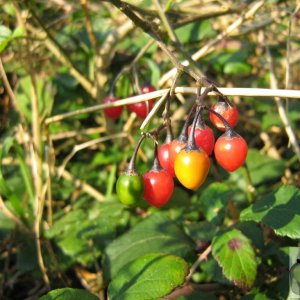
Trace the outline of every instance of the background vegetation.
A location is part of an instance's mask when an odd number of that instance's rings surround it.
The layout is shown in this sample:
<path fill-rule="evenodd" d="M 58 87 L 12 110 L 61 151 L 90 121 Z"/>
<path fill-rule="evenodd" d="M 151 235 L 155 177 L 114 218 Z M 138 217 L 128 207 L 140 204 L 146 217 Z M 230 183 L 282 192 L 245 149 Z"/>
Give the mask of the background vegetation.
<path fill-rule="evenodd" d="M 247 140 L 250 148 L 245 166 L 233 173 L 224 172 L 211 157 L 212 166 L 206 183 L 194 192 L 186 190 L 177 182 L 173 198 L 161 209 L 150 208 L 143 200 L 134 208 L 122 205 L 114 194 L 117 176 L 124 170 L 139 137 L 142 120 L 125 109 L 117 121 L 107 120 L 103 113 L 102 101 L 114 87 L 115 95 L 124 99 L 137 93 L 136 85 L 150 84 L 159 89 L 171 87 L 169 71 L 174 68 L 172 61 L 150 36 L 129 20 L 117 7 L 121 1 L 71 1 L 65 0 L 31 1 L 3 1 L 0 10 L 0 68 L 1 74 L 0 93 L 1 117 L 0 178 L 0 299 L 35 299 L 50 292 L 44 299 L 150 299 L 287 299 L 289 292 L 289 248 L 299 246 L 300 230 L 299 159 L 299 100 L 238 95 L 230 98 L 238 107 L 240 115 L 237 131 Z M 220 87 L 299 89 L 299 43 L 299 4 L 295 1 L 222 1 L 202 0 L 129 1 L 128 9 L 149 23 L 180 62 L 192 56 L 190 67 L 198 73 L 206 76 Z M 176 136 L 196 95 L 179 92 L 171 103 L 172 125 Z M 151 166 L 153 158 L 153 143 L 147 140 L 143 145 L 138 158 L 138 171 L 143 174 Z M 184 73 L 177 82 L 177 86 L 196 87 L 195 80 Z M 157 111 L 144 131 L 161 125 L 161 111 Z M 230 250 L 230 241 L 240 245 L 235 252 Z M 209 103 L 215 103 L 216 97 L 209 97 Z"/>

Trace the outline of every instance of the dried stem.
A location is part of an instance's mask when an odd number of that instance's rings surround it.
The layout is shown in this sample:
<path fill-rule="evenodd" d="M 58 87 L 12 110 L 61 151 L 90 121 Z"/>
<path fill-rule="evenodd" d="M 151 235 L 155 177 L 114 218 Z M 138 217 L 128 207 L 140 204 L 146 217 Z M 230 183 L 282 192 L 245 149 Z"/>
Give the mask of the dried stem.
<path fill-rule="evenodd" d="M 154 92 L 126 98 L 112 103 L 103 104 L 97 105 L 82 109 L 65 113 L 50 117 L 45 120 L 45 123 L 48 124 L 59 121 L 82 114 L 94 112 L 105 109 L 110 107 L 121 106 L 141 102 L 160 97 L 170 90 L 168 89 L 163 89 Z M 261 97 L 275 97 L 296 98 L 300 99 L 300 91 L 296 90 L 271 89 L 249 88 L 225 88 L 223 87 L 217 90 L 226 96 Z M 184 94 L 197 94 L 197 88 L 193 87 L 175 87 L 175 93 Z M 213 96 L 217 94 L 213 91 L 208 94 L 208 96 Z"/>
<path fill-rule="evenodd" d="M 212 247 L 211 245 L 207 247 L 204 252 L 200 254 L 198 258 L 192 266 L 190 270 L 189 274 L 186 278 L 186 282 L 188 282 L 190 281 L 193 274 L 194 274 L 201 263 L 202 261 L 206 260 L 208 256 L 211 252 L 212 251 Z"/>
<path fill-rule="evenodd" d="M 297 138 L 293 130 L 289 120 L 286 112 L 284 106 L 282 99 L 279 97 L 275 97 L 274 99 L 276 104 L 279 116 L 284 126 L 287 135 L 296 155 L 300 163 L 300 148 L 298 143 Z M 279 88 L 278 87 L 276 76 L 274 70 L 272 55 L 268 46 L 266 46 L 267 59 L 269 64 L 270 72 L 270 82 L 271 88 L 275 89 Z"/>
<path fill-rule="evenodd" d="M 50 289 L 50 282 L 44 262 L 42 253 L 41 240 L 41 222 L 43 211 L 44 202 L 42 174 L 42 135 L 41 131 L 42 121 L 39 111 L 39 103 L 35 71 L 33 70 L 34 65 L 30 51 L 30 47 L 29 40 L 24 40 L 24 48 L 28 61 L 25 65 L 31 81 L 31 125 L 32 123 L 31 133 L 32 141 L 29 148 L 30 152 L 32 169 L 32 177 L 34 188 L 34 216 L 35 218 L 33 228 L 37 251 L 37 259 L 42 275 L 45 286 L 46 289 Z M 25 28 L 24 20 L 17 4 L 15 3 L 17 18 L 20 25 Z"/>

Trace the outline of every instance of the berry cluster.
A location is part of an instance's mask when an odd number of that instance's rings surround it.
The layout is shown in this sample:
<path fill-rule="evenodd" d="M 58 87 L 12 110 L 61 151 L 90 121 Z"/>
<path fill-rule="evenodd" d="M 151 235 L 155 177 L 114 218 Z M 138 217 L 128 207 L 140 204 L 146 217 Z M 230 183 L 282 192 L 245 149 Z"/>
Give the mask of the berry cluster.
<path fill-rule="evenodd" d="M 142 135 L 136 147 L 126 171 L 118 178 L 116 188 L 119 199 L 125 205 L 135 205 L 139 199 L 143 198 L 151 205 L 158 208 L 163 206 L 168 202 L 172 195 L 174 187 L 174 176 L 187 189 L 195 190 L 202 185 L 206 178 L 210 167 L 210 160 L 209 156 L 214 152 L 216 160 L 221 167 L 230 172 L 234 171 L 244 164 L 247 155 L 248 147 L 246 141 L 232 129 L 236 126 L 238 119 L 238 110 L 224 95 L 220 96 L 218 102 L 209 108 L 203 102 L 206 95 L 198 95 L 198 99 L 192 108 L 178 137 L 173 139 L 171 128 L 169 120 L 155 131 Z M 142 176 L 138 174 L 135 168 L 135 162 L 138 150 L 144 138 L 151 136 L 155 141 L 155 156 L 152 168 Z M 209 117 L 213 125 L 218 129 L 224 132 L 215 142 L 214 131 L 206 125 L 202 117 L 205 111 L 209 111 Z M 165 142 L 157 148 L 157 138 L 163 127 L 167 127 L 167 134 Z M 143 108 L 143 118 L 145 118 L 149 107 Z M 149 101 L 148 106 L 153 106 L 153 102 Z M 190 125 L 192 117 L 193 119 L 192 124 Z"/>
<path fill-rule="evenodd" d="M 155 100 L 149 100 L 149 101 L 130 104 L 127 107 L 130 111 L 136 113 L 137 116 L 143 119 L 145 119 L 148 114 L 151 110 L 155 102 Z M 107 118 L 114 120 L 119 119 L 123 110 L 123 106 L 115 106 L 117 107 L 113 107 L 104 109 L 104 113 Z M 141 93 L 144 94 L 156 91 L 156 89 L 152 86 L 148 85 L 141 87 Z M 122 99 L 113 96 L 109 96 L 104 99 L 104 103 L 111 103 L 117 101 Z"/>

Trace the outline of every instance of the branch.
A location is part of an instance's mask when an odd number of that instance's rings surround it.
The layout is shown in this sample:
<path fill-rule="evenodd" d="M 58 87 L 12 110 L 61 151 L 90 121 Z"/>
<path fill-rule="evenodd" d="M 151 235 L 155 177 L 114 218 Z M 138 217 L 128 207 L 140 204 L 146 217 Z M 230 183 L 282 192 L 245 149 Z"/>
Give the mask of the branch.
<path fill-rule="evenodd" d="M 153 92 L 149 93 L 126 98 L 121 100 L 116 101 L 112 103 L 102 104 L 97 105 L 82 109 L 61 114 L 47 118 L 44 123 L 48 124 L 60 121 L 64 119 L 76 116 L 82 114 L 94 112 L 102 110 L 106 108 L 120 106 L 125 106 L 129 104 L 137 103 L 147 101 L 151 99 L 159 98 L 165 94 L 169 89 L 163 89 Z M 296 98 L 300 99 L 300 91 L 298 90 L 269 89 L 251 88 L 228 88 L 222 87 L 217 89 L 225 96 L 264 97 L 275 97 Z M 197 95 L 197 88 L 193 87 L 175 87 L 175 94 L 190 94 Z M 214 91 L 208 94 L 210 96 L 215 96 L 216 94 Z"/>
<path fill-rule="evenodd" d="M 237 28 L 242 25 L 242 24 L 245 20 L 253 18 L 253 17 L 259 8 L 260 8 L 264 5 L 264 1 L 258 1 L 251 7 L 249 11 L 246 12 L 239 18 L 234 22 L 224 31 L 219 34 L 198 51 L 192 55 L 192 60 L 198 61 L 196 60 L 198 60 L 211 50 L 214 45 L 215 45 L 226 37 Z M 162 76 L 159 82 L 159 85 L 162 86 L 171 78 L 175 76 L 176 72 L 176 68 L 173 68 Z M 182 62 L 182 65 L 187 66 L 188 66 L 190 61 L 186 60 Z"/>
<path fill-rule="evenodd" d="M 192 69 L 188 68 L 179 62 L 175 55 L 169 49 L 165 43 L 162 40 L 157 32 L 157 29 L 150 23 L 140 18 L 131 8 L 126 2 L 118 0 L 111 0 L 110 2 L 115 6 L 121 10 L 128 18 L 132 20 L 136 26 L 140 27 L 143 31 L 153 38 L 158 45 L 165 53 L 169 58 L 176 69 L 183 72 L 187 74 L 191 77 L 197 82 L 208 85 L 212 84 L 205 78 L 202 78 L 199 74 L 195 73 Z"/>

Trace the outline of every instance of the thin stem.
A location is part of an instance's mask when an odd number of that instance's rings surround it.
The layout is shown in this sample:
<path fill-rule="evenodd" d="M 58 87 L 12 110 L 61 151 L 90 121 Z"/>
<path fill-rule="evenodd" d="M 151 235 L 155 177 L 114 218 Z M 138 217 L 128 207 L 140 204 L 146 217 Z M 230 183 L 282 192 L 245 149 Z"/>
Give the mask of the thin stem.
<path fill-rule="evenodd" d="M 167 32 L 171 40 L 176 43 L 179 43 L 179 41 L 174 31 L 171 26 L 167 17 L 159 1 L 160 0 L 154 0 L 155 5 L 159 16 L 162 21 Z"/>
<path fill-rule="evenodd" d="M 221 41 L 231 33 L 237 28 L 242 25 L 244 21 L 253 18 L 258 9 L 262 7 L 264 5 L 264 1 L 259 1 L 255 3 L 254 3 L 252 7 L 246 9 L 248 10 L 242 14 L 240 18 L 239 18 L 229 26 L 222 32 L 215 37 L 215 38 L 211 40 L 207 43 L 199 50 L 191 56 L 192 60 L 198 61 L 196 60 L 198 60 L 210 51 L 217 43 Z M 159 82 L 160 87 L 161 86 L 166 82 L 172 77 L 173 77 L 176 71 L 177 67 L 175 64 L 175 67 L 162 76 Z M 180 63 L 182 64 L 180 65 L 189 66 L 189 62 L 190 61 L 186 60 Z"/>
<path fill-rule="evenodd" d="M 88 35 L 90 41 L 96 52 L 97 52 L 98 48 L 96 36 L 95 37 L 94 31 L 92 25 L 91 19 L 89 13 L 88 4 L 88 0 L 81 0 L 81 5 L 83 9 L 85 17 L 86 28 Z"/>
<path fill-rule="evenodd" d="M 53 116 L 49 117 L 45 120 L 45 124 L 49 124 L 54 122 L 58 122 L 68 118 L 83 114 L 94 112 L 105 109 L 106 108 L 126 105 L 134 103 L 137 103 L 160 97 L 166 93 L 168 93 L 169 89 L 162 89 L 154 92 L 126 98 L 121 100 L 116 101 L 112 103 L 102 104 L 92 106 L 74 111 L 68 112 Z M 218 89 L 223 95 L 230 96 L 253 97 L 263 97 L 267 98 L 274 97 L 280 97 L 300 99 L 300 91 L 296 90 L 273 89 L 251 88 L 229 88 L 223 87 Z M 175 94 L 196 94 L 198 89 L 194 87 L 175 87 Z M 207 96 L 219 96 L 219 93 L 213 90 Z"/>
<path fill-rule="evenodd" d="M 114 95 L 115 86 L 117 82 L 123 74 L 129 72 L 139 60 L 147 51 L 154 43 L 154 40 L 151 39 L 151 40 L 147 42 L 147 43 L 138 53 L 135 57 L 130 64 L 122 68 L 118 74 L 115 77 L 111 85 L 110 94 L 113 95 Z"/>
<path fill-rule="evenodd" d="M 208 256 L 211 252 L 212 251 L 212 247 L 211 245 L 207 247 L 204 252 L 200 254 L 198 258 L 192 266 L 190 270 L 189 274 L 186 278 L 186 282 L 189 282 L 191 280 L 192 276 L 196 271 L 202 261 L 206 260 Z"/>
<path fill-rule="evenodd" d="M 287 135 L 296 155 L 297 155 L 299 162 L 300 160 L 300 148 L 298 143 L 297 138 L 293 130 L 287 114 L 284 107 L 282 100 L 278 97 L 275 97 L 275 101 L 277 108 L 279 116 L 284 126 Z M 273 64 L 273 59 L 270 50 L 268 46 L 266 46 L 267 59 L 269 64 L 270 74 L 270 83 L 271 87 L 276 89 L 278 86 L 276 77 Z"/>
<path fill-rule="evenodd" d="M 167 132 L 166 137 L 164 143 L 166 144 L 170 143 L 173 139 L 174 138 L 173 135 L 172 127 L 170 122 L 165 123 L 167 124 L 166 126 Z"/>
<path fill-rule="evenodd" d="M 155 104 L 145 119 L 140 127 L 141 130 L 145 130 L 144 129 L 156 113 L 162 104 L 167 98 L 168 100 L 169 90 L 167 90 L 167 92 L 163 95 L 162 96 Z"/>
<path fill-rule="evenodd" d="M 85 90 L 89 93 L 92 98 L 96 98 L 96 90 L 91 81 L 82 74 L 69 57 L 66 53 L 62 47 L 56 40 L 50 32 L 44 25 L 36 13 L 34 9 L 32 9 L 30 5 L 28 0 L 24 2 L 31 14 L 34 19 L 38 24 L 43 31 L 47 38 L 46 42 L 45 40 L 46 45 L 50 50 L 59 60 L 70 68 L 70 72 L 80 83 Z M 35 29 L 31 27 L 31 30 L 36 31 Z"/>
<path fill-rule="evenodd" d="M 136 159 L 138 151 L 143 141 L 146 137 L 146 134 L 142 134 L 142 135 L 137 143 L 132 156 L 129 163 L 127 168 L 126 173 L 131 174 L 137 174 L 135 166 Z"/>
<path fill-rule="evenodd" d="M 245 181 L 246 181 L 246 192 L 249 204 L 252 204 L 254 202 L 255 198 L 255 189 L 253 184 L 252 181 L 249 169 L 246 163 L 245 163 L 243 168 Z"/>
<path fill-rule="evenodd" d="M 188 138 L 188 125 L 189 127 L 190 120 L 194 111 L 197 106 L 197 105 L 195 102 L 194 104 L 190 110 L 188 115 L 183 126 L 179 136 L 178 139 L 181 142 L 187 142 Z"/>
<path fill-rule="evenodd" d="M 158 144 L 156 139 L 154 142 L 154 159 L 153 164 L 151 170 L 156 171 L 160 171 L 162 168 L 158 159 Z"/>
<path fill-rule="evenodd" d="M 189 137 L 188 136 L 187 150 L 193 150 L 198 149 L 195 142 L 195 131 L 199 117 L 200 117 L 203 107 L 199 106 L 198 105 L 196 112 L 192 125 L 191 131 Z"/>
<path fill-rule="evenodd" d="M 181 64 L 173 53 L 169 50 L 167 46 L 161 39 L 156 29 L 152 25 L 152 24 L 142 19 L 133 11 L 128 3 L 118 0 L 111 0 L 110 2 L 115 6 L 121 10 L 129 19 L 131 19 L 134 24 L 142 29 L 146 33 L 152 37 L 158 45 L 165 53 L 169 58 L 174 66 L 179 70 L 186 73 L 191 77 L 198 82 L 202 82 L 203 84 L 207 84 L 207 80 L 199 75 L 189 68 Z"/>

